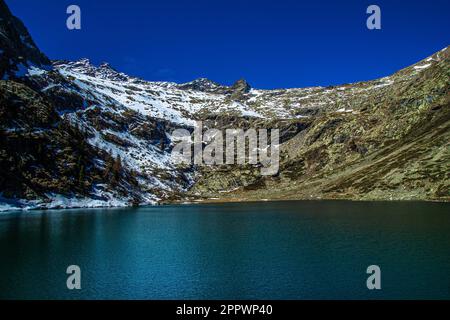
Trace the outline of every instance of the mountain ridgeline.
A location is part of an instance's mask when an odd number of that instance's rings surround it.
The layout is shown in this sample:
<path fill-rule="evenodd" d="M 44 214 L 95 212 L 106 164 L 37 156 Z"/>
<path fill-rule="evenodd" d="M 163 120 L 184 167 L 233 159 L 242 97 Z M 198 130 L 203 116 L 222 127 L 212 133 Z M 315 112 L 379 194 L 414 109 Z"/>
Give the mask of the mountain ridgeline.
<path fill-rule="evenodd" d="M 106 63 L 96 67 L 87 59 L 76 61 L 51 61 L 38 49 L 22 22 L 11 14 L 4 1 L 0 0 L 0 205 L 5 209 L 118 206 L 189 201 L 240 201 L 310 199 L 397 200 L 450 200 L 450 173 L 449 54 L 446 48 L 421 61 L 390 76 L 376 80 L 330 87 L 315 87 L 299 89 L 261 90 L 253 88 L 243 79 L 230 86 L 224 86 L 207 79 L 200 79 L 184 84 L 145 81 L 119 72 Z M 262 177 L 258 166 L 251 164 L 211 166 L 176 165 L 170 160 L 173 146 L 172 131 L 181 128 L 192 131 L 196 121 L 202 121 L 205 128 L 276 128 L 280 129 L 281 148 L 280 169 L 276 176 Z"/>

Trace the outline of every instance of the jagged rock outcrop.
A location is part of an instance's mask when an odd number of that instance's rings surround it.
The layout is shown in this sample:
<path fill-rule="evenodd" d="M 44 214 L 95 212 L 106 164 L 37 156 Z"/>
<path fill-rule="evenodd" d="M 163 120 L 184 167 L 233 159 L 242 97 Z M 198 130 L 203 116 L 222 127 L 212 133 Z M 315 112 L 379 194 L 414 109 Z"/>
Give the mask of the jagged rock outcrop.
<path fill-rule="evenodd" d="M 212 92 L 210 93 L 217 92 L 223 90 L 223 86 L 222 86 L 215 82 L 205 78 L 200 78 L 191 82 L 179 85 L 178 88 L 184 90 L 189 90 L 205 92 Z"/>
<path fill-rule="evenodd" d="M 241 94 L 245 94 L 250 92 L 251 88 L 250 84 L 244 79 L 241 79 L 237 81 L 232 85 L 231 89 L 233 93 Z"/>

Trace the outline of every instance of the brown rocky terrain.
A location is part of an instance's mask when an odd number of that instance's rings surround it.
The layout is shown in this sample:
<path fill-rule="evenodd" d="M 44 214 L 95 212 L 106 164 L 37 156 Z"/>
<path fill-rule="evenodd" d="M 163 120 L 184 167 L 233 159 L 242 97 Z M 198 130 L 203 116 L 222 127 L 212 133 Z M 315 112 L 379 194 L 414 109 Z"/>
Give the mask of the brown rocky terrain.
<path fill-rule="evenodd" d="M 205 168 L 190 193 L 211 200 L 236 201 L 269 199 L 273 200 L 294 199 L 323 199 L 406 200 L 450 200 L 450 134 L 449 75 L 450 71 L 448 50 L 444 49 L 416 65 L 402 70 L 388 78 L 389 84 L 367 93 L 362 90 L 378 82 L 350 84 L 347 90 L 356 90 L 355 94 L 337 98 L 333 101 L 328 101 L 315 116 L 302 119 L 296 126 L 298 133 L 282 144 L 280 175 L 268 178 L 258 176 L 258 171 L 251 168 Z M 323 91 L 335 89 L 326 87 Z"/>

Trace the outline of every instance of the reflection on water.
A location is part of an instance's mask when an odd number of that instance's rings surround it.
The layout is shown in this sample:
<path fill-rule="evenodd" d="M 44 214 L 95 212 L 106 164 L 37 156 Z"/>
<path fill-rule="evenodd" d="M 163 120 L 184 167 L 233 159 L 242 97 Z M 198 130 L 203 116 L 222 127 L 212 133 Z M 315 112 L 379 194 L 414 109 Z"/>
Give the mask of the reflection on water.
<path fill-rule="evenodd" d="M 46 299 L 50 298 L 73 299 L 288 299 L 307 299 L 450 298 L 450 205 L 441 203 L 399 202 L 382 203 L 334 201 L 298 202 L 164 206 L 133 209 L 72 210 L 4 214 L 0 215 L 0 298 Z M 73 264 L 80 265 L 82 272 L 82 291 L 69 291 L 66 287 L 66 267 Z M 366 287 L 366 267 L 373 264 L 380 265 L 382 273 L 382 291 L 369 291 Z"/>

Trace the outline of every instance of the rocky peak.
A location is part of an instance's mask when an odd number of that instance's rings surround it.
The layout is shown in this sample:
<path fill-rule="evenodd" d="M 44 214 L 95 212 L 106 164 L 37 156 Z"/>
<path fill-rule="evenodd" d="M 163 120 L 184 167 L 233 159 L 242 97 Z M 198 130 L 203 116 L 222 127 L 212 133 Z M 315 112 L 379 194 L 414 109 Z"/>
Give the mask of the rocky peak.
<path fill-rule="evenodd" d="M 83 69 L 86 70 L 95 70 L 96 68 L 91 62 L 88 58 L 83 58 L 79 60 L 74 62 L 68 62 L 68 63 L 73 69 L 78 68 L 81 70 Z"/>
<path fill-rule="evenodd" d="M 238 93 L 242 94 L 247 93 L 251 90 L 251 87 L 248 82 L 244 79 L 240 79 L 233 84 L 231 88 L 233 92 L 234 93 Z"/>
<path fill-rule="evenodd" d="M 72 64 L 77 65 L 81 67 L 81 66 L 84 67 L 94 67 L 90 60 L 91 59 L 86 58 L 82 58 Z"/>
<path fill-rule="evenodd" d="M 76 61 L 58 60 L 52 62 L 54 67 L 71 71 L 94 77 L 97 68 L 91 63 L 89 59 L 85 58 Z"/>
<path fill-rule="evenodd" d="M 25 26 L 19 19 L 12 15 L 4 0 L 0 0 L 0 79 L 6 79 L 24 76 L 30 67 L 35 67 L 43 69 L 49 69 L 51 64 L 50 61 L 37 47 Z"/>
<path fill-rule="evenodd" d="M 200 78 L 193 81 L 184 84 L 180 84 L 178 87 L 179 89 L 188 90 L 192 90 L 206 92 L 213 92 L 222 86 L 219 85 L 219 84 L 213 81 L 206 78 Z"/>
<path fill-rule="evenodd" d="M 103 62 L 99 65 L 98 69 L 101 70 L 109 71 L 113 71 L 118 72 L 107 62 Z"/>
<path fill-rule="evenodd" d="M 178 88 L 184 90 L 191 90 L 204 92 L 211 93 L 226 94 L 237 95 L 241 95 L 247 93 L 251 90 L 251 86 L 243 79 L 237 81 L 231 86 L 223 86 L 213 81 L 206 78 L 200 78 L 193 81 L 183 84 L 178 85 Z"/>
<path fill-rule="evenodd" d="M 112 67 L 109 63 L 105 62 L 101 63 L 98 67 L 93 64 L 88 58 L 83 58 L 74 62 L 61 60 L 57 61 L 54 61 L 53 65 L 59 69 L 61 69 L 101 79 L 116 81 L 126 81 L 130 79 L 130 77 L 124 74 L 119 72 Z"/>
<path fill-rule="evenodd" d="M 124 74 L 119 72 L 115 69 L 108 63 L 106 62 L 102 62 L 96 71 L 96 75 L 94 75 L 98 78 L 116 81 L 126 81 L 130 78 Z"/>

